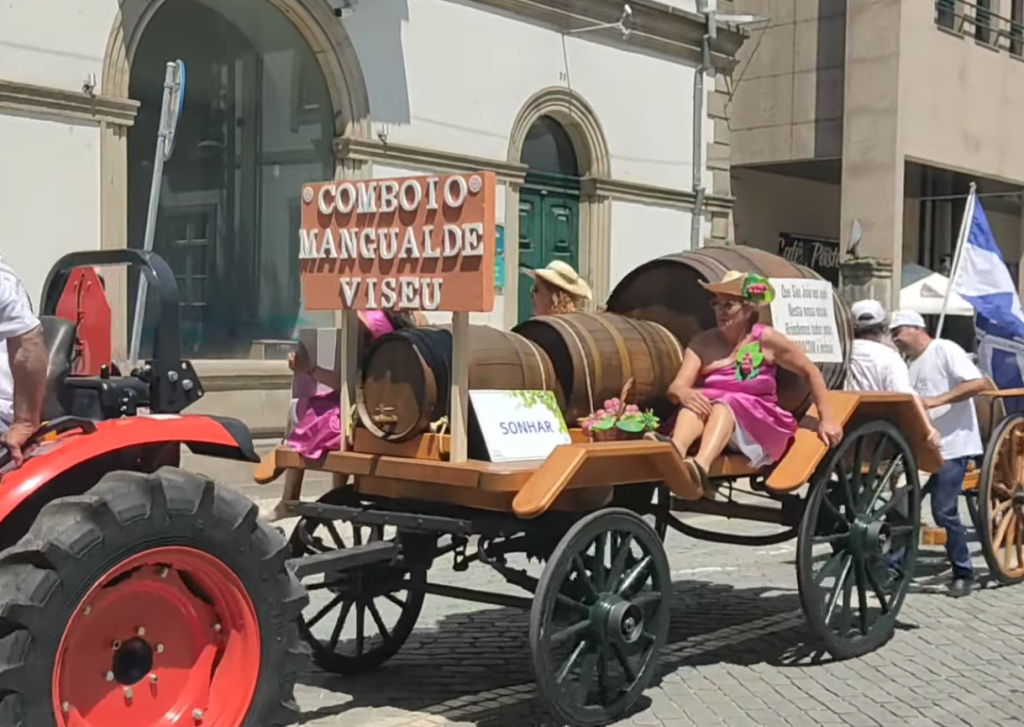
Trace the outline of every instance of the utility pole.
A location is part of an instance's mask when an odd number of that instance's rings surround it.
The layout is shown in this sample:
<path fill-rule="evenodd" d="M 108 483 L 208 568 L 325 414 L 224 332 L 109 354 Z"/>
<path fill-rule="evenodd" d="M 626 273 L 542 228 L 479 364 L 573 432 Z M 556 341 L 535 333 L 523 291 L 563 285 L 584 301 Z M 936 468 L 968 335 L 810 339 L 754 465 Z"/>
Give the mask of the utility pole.
<path fill-rule="evenodd" d="M 706 87 L 706 79 L 708 72 L 712 70 L 711 51 L 711 44 L 716 38 L 717 24 L 716 20 L 717 0 L 697 0 L 698 11 L 705 17 L 705 29 L 701 43 L 701 61 L 695 73 L 693 100 L 692 141 L 692 187 L 695 200 L 691 221 L 691 249 L 698 249 L 703 245 L 703 213 L 706 191 L 704 185 L 704 131 Z"/>

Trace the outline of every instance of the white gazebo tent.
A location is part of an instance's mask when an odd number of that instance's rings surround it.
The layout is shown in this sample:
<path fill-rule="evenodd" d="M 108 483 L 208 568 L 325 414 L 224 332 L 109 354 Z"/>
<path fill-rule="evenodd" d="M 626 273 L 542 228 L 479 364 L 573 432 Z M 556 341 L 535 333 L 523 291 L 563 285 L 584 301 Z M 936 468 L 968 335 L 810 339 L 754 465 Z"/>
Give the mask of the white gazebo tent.
<path fill-rule="evenodd" d="M 942 313 L 943 304 L 950 281 L 947 277 L 916 264 L 910 264 L 903 267 L 901 279 L 900 308 L 915 311 L 923 315 L 938 315 Z M 950 291 L 946 315 L 973 316 L 975 312 L 973 307 L 954 291 Z"/>

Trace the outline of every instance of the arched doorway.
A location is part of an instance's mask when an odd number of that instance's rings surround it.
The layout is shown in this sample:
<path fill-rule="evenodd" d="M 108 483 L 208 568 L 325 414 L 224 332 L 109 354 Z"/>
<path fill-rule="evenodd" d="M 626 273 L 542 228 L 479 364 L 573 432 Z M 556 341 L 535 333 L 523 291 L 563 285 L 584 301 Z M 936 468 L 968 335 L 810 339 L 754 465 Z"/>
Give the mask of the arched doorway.
<path fill-rule="evenodd" d="M 176 0 L 161 4 L 145 28 L 132 61 L 129 96 L 142 102 L 128 141 L 128 237 L 130 246 L 142 246 L 166 62 L 179 58 L 186 62 L 187 76 L 186 95 L 173 158 L 166 163 L 154 249 L 168 260 L 177 275 L 180 290 L 183 353 L 196 358 L 248 358 L 258 341 L 291 339 L 297 327 L 330 325 L 329 313 L 323 321 L 302 317 L 295 236 L 299 226 L 299 196 L 302 183 L 334 176 L 333 142 L 335 121 L 330 94 L 315 55 L 291 21 L 267 0 Z M 155 320 L 156 312 L 147 309 L 147 321 Z"/>
<path fill-rule="evenodd" d="M 563 126 L 551 116 L 543 115 L 536 119 L 530 127 L 523 144 L 520 160 L 529 169 L 519 195 L 519 268 L 541 268 L 557 258 L 579 270 L 579 231 L 580 175 L 579 163 L 573 142 Z M 530 292 L 532 280 L 520 273 L 518 292 L 518 320 L 522 321 L 531 316 Z"/>

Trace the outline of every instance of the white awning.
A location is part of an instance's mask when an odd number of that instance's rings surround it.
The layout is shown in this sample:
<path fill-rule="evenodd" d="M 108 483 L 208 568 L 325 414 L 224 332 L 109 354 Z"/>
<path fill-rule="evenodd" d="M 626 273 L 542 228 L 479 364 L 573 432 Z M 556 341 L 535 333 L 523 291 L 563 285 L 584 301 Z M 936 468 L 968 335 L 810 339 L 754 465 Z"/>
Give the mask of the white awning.
<path fill-rule="evenodd" d="M 900 298 L 900 308 L 915 311 L 923 315 L 941 315 L 945 295 L 950 282 L 948 277 L 917 265 L 906 265 L 903 271 Z M 956 293 L 952 291 L 946 311 L 947 315 L 973 316 L 975 312 L 972 306 Z"/>

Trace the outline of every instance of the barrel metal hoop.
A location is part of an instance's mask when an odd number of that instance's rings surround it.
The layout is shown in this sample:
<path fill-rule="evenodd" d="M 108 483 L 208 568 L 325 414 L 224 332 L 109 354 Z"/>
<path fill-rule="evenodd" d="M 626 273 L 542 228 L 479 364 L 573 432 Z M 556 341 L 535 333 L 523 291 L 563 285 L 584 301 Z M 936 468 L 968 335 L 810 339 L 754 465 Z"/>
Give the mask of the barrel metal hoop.
<path fill-rule="evenodd" d="M 575 342 L 579 350 L 583 363 L 590 413 L 594 414 L 594 399 L 592 387 L 590 369 L 586 354 L 586 350 L 576 333 L 568 324 L 561 320 L 556 316 L 543 316 L 544 320 L 555 327 L 562 327 Z"/>
<path fill-rule="evenodd" d="M 622 371 L 622 378 L 623 384 L 633 377 L 631 357 L 628 349 L 625 345 L 625 340 L 618 329 L 608 323 L 606 315 L 614 315 L 617 317 L 622 317 L 615 314 L 597 314 L 593 316 L 593 320 L 609 332 L 615 345 L 619 352 L 620 360 Z M 646 343 L 641 334 L 640 338 Z"/>

